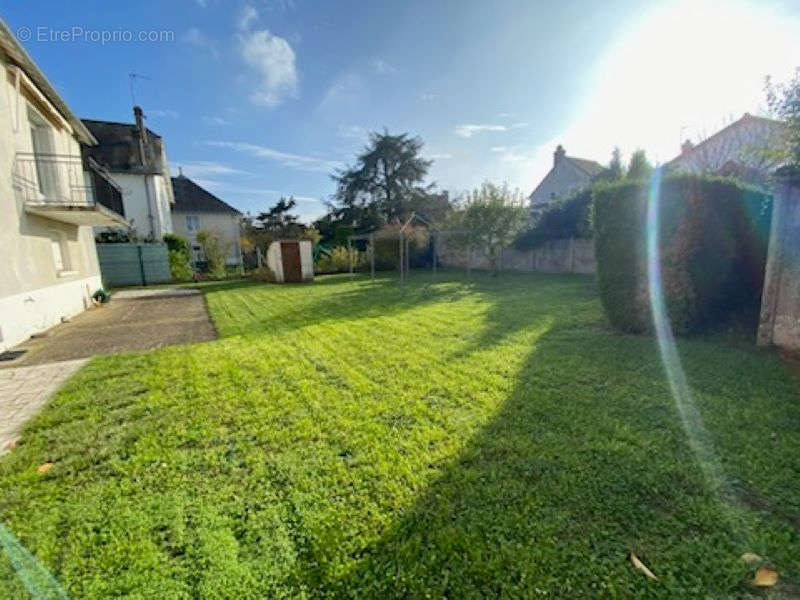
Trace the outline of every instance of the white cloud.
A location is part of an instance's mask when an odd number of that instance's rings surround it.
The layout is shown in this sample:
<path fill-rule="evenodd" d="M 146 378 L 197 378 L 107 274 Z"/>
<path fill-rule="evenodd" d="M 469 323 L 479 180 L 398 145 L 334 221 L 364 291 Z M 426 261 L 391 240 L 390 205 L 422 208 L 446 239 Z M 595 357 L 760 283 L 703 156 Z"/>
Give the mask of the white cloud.
<path fill-rule="evenodd" d="M 437 99 L 438 95 L 434 93 L 422 93 L 418 95 L 418 100 L 421 102 L 431 102 Z"/>
<path fill-rule="evenodd" d="M 241 55 L 245 62 L 257 71 L 261 78 L 250 95 L 250 100 L 255 104 L 272 108 L 280 104 L 286 99 L 296 95 L 298 86 L 298 77 L 295 63 L 296 59 L 294 51 L 286 39 L 272 34 L 269 30 L 250 30 L 251 23 L 258 17 L 258 12 L 250 5 L 245 5 L 236 24 L 240 30 L 238 36 Z"/>
<path fill-rule="evenodd" d="M 368 132 L 366 128 L 358 125 L 345 125 L 341 124 L 338 128 L 338 136 L 345 139 L 352 139 L 364 141 L 368 138 Z"/>
<path fill-rule="evenodd" d="M 494 146 L 490 148 L 490 151 L 494 153 L 506 152 L 509 148 L 506 146 Z"/>
<path fill-rule="evenodd" d="M 371 65 L 375 72 L 383 75 L 396 73 L 397 69 L 392 65 L 386 61 L 380 58 L 376 58 L 371 61 Z"/>
<path fill-rule="evenodd" d="M 170 109 L 152 109 L 148 111 L 147 116 L 157 118 L 170 118 L 175 119 L 179 118 L 179 114 L 177 111 Z"/>
<path fill-rule="evenodd" d="M 340 113 L 354 110 L 363 102 L 368 98 L 368 89 L 363 80 L 359 75 L 352 73 L 347 73 L 336 78 L 328 87 L 320 103 L 318 108 L 327 112 L 340 114 Z"/>
<path fill-rule="evenodd" d="M 204 116 L 203 121 L 209 124 L 221 126 L 225 126 L 230 125 L 230 122 L 222 117 L 214 115 L 216 116 Z"/>
<path fill-rule="evenodd" d="M 201 30 L 196 27 L 190 27 L 181 37 L 181 42 L 187 45 L 210 52 L 215 59 L 219 59 L 219 52 L 215 43 L 206 36 Z"/>
<path fill-rule="evenodd" d="M 465 138 L 469 138 L 478 133 L 490 131 L 503 132 L 508 130 L 507 126 L 496 124 L 465 124 L 457 127 L 455 130 L 456 135 Z"/>
<path fill-rule="evenodd" d="M 172 163 L 170 168 L 172 172 L 178 172 L 182 170 L 185 175 L 191 178 L 204 178 L 210 175 L 236 175 L 249 174 L 248 172 L 222 163 L 211 161 L 177 161 Z"/>
<path fill-rule="evenodd" d="M 311 156 L 307 156 L 284 152 L 260 145 L 242 142 L 216 141 L 210 141 L 206 144 L 220 148 L 231 149 L 245 153 L 257 158 L 261 158 L 274 161 L 284 166 L 306 171 L 325 172 L 329 173 L 343 166 L 340 162 Z"/>
<path fill-rule="evenodd" d="M 252 5 L 246 4 L 242 9 L 242 10 L 237 21 L 237 27 L 242 30 L 248 30 L 252 22 L 258 18 L 258 12 Z"/>
<path fill-rule="evenodd" d="M 433 160 L 443 160 L 452 159 L 453 155 L 449 153 L 432 153 L 426 155 L 426 158 Z"/>

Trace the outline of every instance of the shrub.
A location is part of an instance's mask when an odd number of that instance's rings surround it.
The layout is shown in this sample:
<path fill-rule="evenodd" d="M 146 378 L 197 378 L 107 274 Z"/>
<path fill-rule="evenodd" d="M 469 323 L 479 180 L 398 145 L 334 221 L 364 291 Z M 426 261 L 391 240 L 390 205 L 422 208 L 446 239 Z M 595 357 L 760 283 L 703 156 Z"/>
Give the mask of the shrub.
<path fill-rule="evenodd" d="M 525 250 L 539 247 L 550 241 L 573 238 L 591 238 L 593 234 L 590 218 L 592 197 L 592 187 L 574 193 L 564 199 L 554 203 L 547 207 L 533 226 L 523 232 L 514 243 L 515 247 L 521 250 Z"/>
<path fill-rule="evenodd" d="M 342 246 L 337 246 L 332 249 L 328 255 L 320 254 L 315 264 L 315 272 L 320 273 L 330 273 L 345 272 L 349 271 L 350 265 L 350 260 L 347 248 Z M 353 264 L 355 270 L 364 264 L 366 254 L 353 248 Z"/>
<path fill-rule="evenodd" d="M 208 264 L 208 273 L 211 278 L 223 279 L 227 276 L 226 265 L 226 260 L 230 245 L 224 242 L 217 232 L 210 230 L 203 230 L 197 233 L 197 241 L 200 245 L 202 249 Z"/>
<path fill-rule="evenodd" d="M 771 215 L 771 197 L 758 190 L 731 179 L 693 175 L 673 175 L 663 179 L 660 186 L 659 247 L 663 294 L 673 330 L 678 333 L 697 331 L 724 321 L 733 311 L 750 310 L 757 314 L 766 256 L 766 243 Z M 599 291 L 605 311 L 612 325 L 619 330 L 631 332 L 649 332 L 651 327 L 647 278 L 646 249 L 648 182 L 626 180 L 615 183 L 598 185 L 595 189 L 593 215 Z"/>
<path fill-rule="evenodd" d="M 270 267 L 266 265 L 262 265 L 262 266 L 254 270 L 250 273 L 250 277 L 255 280 L 267 283 L 273 283 L 277 281 L 277 277 Z"/>
<path fill-rule="evenodd" d="M 194 274 L 189 262 L 188 254 L 175 250 L 169 250 L 168 254 L 171 277 L 177 281 L 188 281 L 192 279 Z"/>

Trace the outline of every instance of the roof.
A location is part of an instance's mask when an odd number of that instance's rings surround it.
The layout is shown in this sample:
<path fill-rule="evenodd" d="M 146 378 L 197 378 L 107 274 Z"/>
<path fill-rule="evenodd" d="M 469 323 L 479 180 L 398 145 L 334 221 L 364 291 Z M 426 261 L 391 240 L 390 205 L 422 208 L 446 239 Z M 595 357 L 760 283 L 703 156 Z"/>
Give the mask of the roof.
<path fill-rule="evenodd" d="M 242 213 L 206 190 L 184 175 L 172 178 L 172 183 L 175 201 L 171 211 L 176 212 L 226 213 L 231 214 L 241 215 Z"/>
<path fill-rule="evenodd" d="M 592 160 L 566 156 L 564 158 L 570 161 L 579 168 L 584 171 L 589 175 L 593 177 L 602 173 L 606 169 L 599 163 Z"/>
<path fill-rule="evenodd" d="M 732 130 L 739 127 L 748 122 L 762 123 L 777 130 L 782 128 L 786 125 L 781 121 L 764 117 L 756 116 L 749 113 L 745 113 L 742 117 L 726 126 L 692 147 L 688 152 L 689 155 L 693 154 L 702 149 L 707 145 Z M 665 166 L 670 167 L 686 156 L 682 151 L 680 154 L 666 163 Z"/>
<path fill-rule="evenodd" d="M 84 153 L 94 159 L 110 172 L 125 173 L 145 173 L 138 146 L 138 129 L 136 124 L 86 119 L 81 121 L 96 139 L 98 144 L 90 148 L 84 149 Z M 147 152 L 151 158 L 151 165 L 147 173 L 163 174 L 163 165 L 160 159 L 164 145 L 161 136 L 146 128 L 148 140 L 147 145 Z"/>
<path fill-rule="evenodd" d="M 69 124 L 80 141 L 85 144 L 94 144 L 96 140 L 79 119 L 71 112 L 66 103 L 55 90 L 46 77 L 16 38 L 2 19 L 0 19 L 0 47 L 8 58 L 11 64 L 15 65 L 21 69 L 45 97 Z"/>

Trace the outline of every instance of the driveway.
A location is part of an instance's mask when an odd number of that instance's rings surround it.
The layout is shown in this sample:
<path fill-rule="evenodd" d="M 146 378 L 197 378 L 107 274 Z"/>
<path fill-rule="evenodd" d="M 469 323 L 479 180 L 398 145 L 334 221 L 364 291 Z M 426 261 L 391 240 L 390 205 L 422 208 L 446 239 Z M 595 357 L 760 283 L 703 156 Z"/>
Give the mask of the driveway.
<path fill-rule="evenodd" d="M 199 291 L 187 289 L 163 290 L 124 290 L 114 295 L 110 303 L 93 308 L 17 347 L 27 352 L 21 357 L 10 362 L 0 362 L 0 454 L 11 450 L 25 423 L 39 411 L 57 389 L 93 355 L 148 349 L 171 345 L 206 341 L 216 339 L 216 332 L 209 318 L 204 298 Z"/>

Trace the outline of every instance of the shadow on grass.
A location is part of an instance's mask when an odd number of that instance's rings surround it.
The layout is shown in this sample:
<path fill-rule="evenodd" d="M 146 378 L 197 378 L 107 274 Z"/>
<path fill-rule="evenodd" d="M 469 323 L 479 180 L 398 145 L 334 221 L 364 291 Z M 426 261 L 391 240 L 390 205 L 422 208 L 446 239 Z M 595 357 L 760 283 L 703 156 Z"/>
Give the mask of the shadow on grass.
<path fill-rule="evenodd" d="M 763 540 L 745 539 L 743 532 L 732 529 L 730 511 L 709 489 L 686 441 L 651 338 L 621 337 L 603 331 L 593 332 L 566 324 L 556 326 L 541 337 L 520 372 L 514 390 L 500 410 L 406 512 L 373 544 L 354 557 L 358 565 L 343 577 L 332 577 L 310 568 L 313 587 L 344 596 L 377 597 L 510 597 L 552 595 L 563 597 L 713 595 L 739 595 L 747 592 L 750 573 L 738 558 L 744 552 L 754 550 L 776 558 L 779 551 L 765 542 L 783 526 L 762 524 Z M 633 550 L 661 579 L 653 583 L 634 570 L 625 557 Z M 740 440 L 751 457 L 760 451 L 760 439 L 745 434 Z M 736 364 L 720 365 L 716 377 L 736 378 Z M 797 548 L 796 542 L 780 549 L 787 566 Z M 789 459 L 792 445 L 782 449 Z"/>

